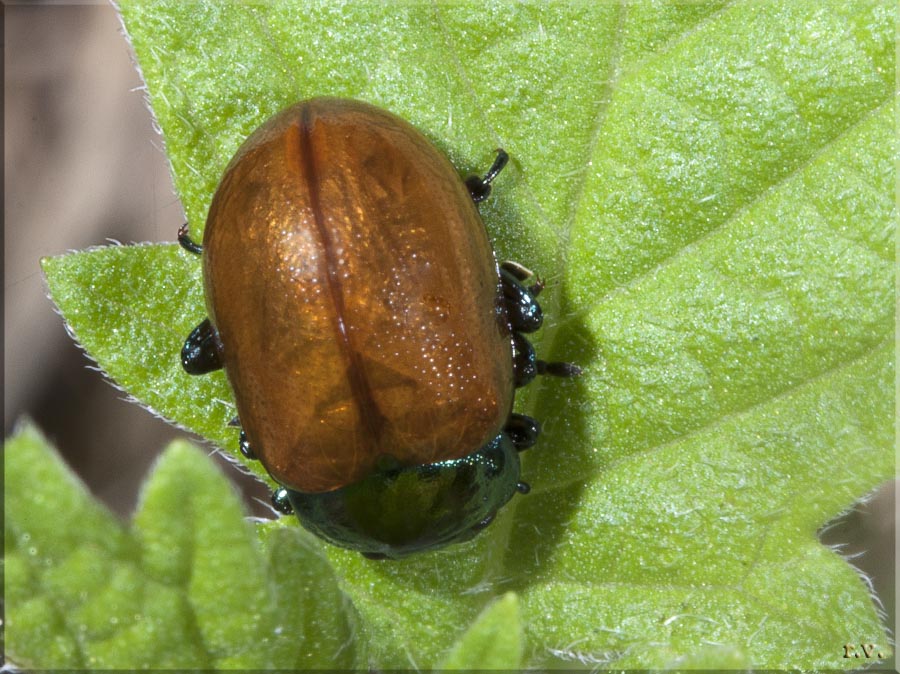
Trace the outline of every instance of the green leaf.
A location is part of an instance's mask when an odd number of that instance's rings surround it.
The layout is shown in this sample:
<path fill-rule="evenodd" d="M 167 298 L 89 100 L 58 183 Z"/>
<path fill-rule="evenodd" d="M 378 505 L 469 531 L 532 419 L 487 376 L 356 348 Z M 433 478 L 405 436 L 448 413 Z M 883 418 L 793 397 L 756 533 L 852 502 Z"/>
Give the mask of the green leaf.
<path fill-rule="evenodd" d="M 885 2 L 581 3 L 169 3 L 120 2 L 195 238 L 218 179 L 241 140 L 270 114 L 298 99 L 321 94 L 352 96 L 390 109 L 420 127 L 464 173 L 483 170 L 499 145 L 514 157 L 482 212 L 500 257 L 521 260 L 549 282 L 542 301 L 548 319 L 535 342 L 540 357 L 578 362 L 586 371 L 578 381 L 542 380 L 519 393 L 516 407 L 544 422 L 540 445 L 523 459 L 532 495 L 513 499 L 490 528 L 470 543 L 391 564 L 314 544 L 316 564 L 335 573 L 341 591 L 324 601 L 330 616 L 353 616 L 352 639 L 359 663 L 381 669 L 476 663 L 514 593 L 518 600 L 503 661 L 513 662 L 521 622 L 523 667 L 854 668 L 842 645 L 863 640 L 888 653 L 887 638 L 867 588 L 847 563 L 815 539 L 819 528 L 892 475 L 894 438 L 895 4 Z M 205 313 L 198 260 L 173 245 L 100 249 L 44 261 L 51 293 L 76 338 L 119 385 L 150 408 L 236 453 L 233 404 L 224 376 L 187 377 L 177 361 L 182 340 Z M 158 573 L 176 578 L 191 561 L 195 535 L 227 558 L 250 545 L 234 532 L 182 534 L 175 528 L 170 559 L 159 554 Z M 213 645 L 228 640 L 203 618 L 192 623 Z M 251 573 L 236 580 L 245 597 L 264 591 Z M 323 622 L 303 627 L 318 641 L 330 635 Z M 244 573 L 234 562 L 208 561 L 215 568 Z M 279 541 L 284 525 L 272 524 L 263 537 Z M 246 621 L 247 633 L 268 625 L 262 617 Z M 300 570 L 291 591 L 311 586 Z M 280 569 L 277 583 L 291 583 L 289 568 Z"/>
<path fill-rule="evenodd" d="M 201 669 L 268 667 L 285 669 L 352 665 L 348 609 L 335 584 L 333 573 L 295 530 L 284 529 L 267 541 L 268 559 L 252 527 L 244 522 L 239 497 L 206 456 L 186 442 L 173 442 L 159 460 L 144 489 L 139 510 L 129 528 L 95 502 L 33 426 L 25 425 L 5 446 L 5 547 L 6 647 L 12 662 L 22 667 L 70 669 L 196 668 Z"/>
<path fill-rule="evenodd" d="M 523 643 L 518 599 L 514 593 L 507 593 L 486 608 L 460 638 L 438 669 L 491 670 L 503 670 L 514 671 L 521 668 L 522 649 Z"/>

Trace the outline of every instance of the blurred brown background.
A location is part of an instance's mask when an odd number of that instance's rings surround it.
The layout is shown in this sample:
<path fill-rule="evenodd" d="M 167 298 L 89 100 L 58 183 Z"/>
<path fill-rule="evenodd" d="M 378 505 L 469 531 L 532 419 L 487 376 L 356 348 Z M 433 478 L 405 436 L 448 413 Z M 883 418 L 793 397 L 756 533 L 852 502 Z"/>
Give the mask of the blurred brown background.
<path fill-rule="evenodd" d="M 169 439 L 186 435 L 133 404 L 88 366 L 88 360 L 70 340 L 46 295 L 38 258 L 107 243 L 108 238 L 127 243 L 141 241 L 173 241 L 184 216 L 171 184 L 168 166 L 115 12 L 109 5 L 57 5 L 32 3 L 5 6 L 5 213 L 4 268 L 5 274 L 4 431 L 7 436 L 23 414 L 34 419 L 98 496 L 123 517 L 134 509 L 139 485 L 157 454 Z M 822 535 L 825 543 L 842 546 L 843 555 L 857 555 L 852 562 L 871 577 L 895 625 L 895 502 L 893 485 L 885 485 L 874 499 L 835 523 Z M 267 498 L 266 489 L 222 463 L 250 497 Z M 848 635 L 848 641 L 858 640 L 860 635 Z"/>
<path fill-rule="evenodd" d="M 33 418 L 100 498 L 118 513 L 127 514 L 134 508 L 139 486 L 154 458 L 170 439 L 187 435 L 124 399 L 125 395 L 109 385 L 67 335 L 47 296 L 38 259 L 117 240 L 123 243 L 147 241 L 174 241 L 185 216 L 173 189 L 161 138 L 156 132 L 116 12 L 109 4 L 61 5 L 30 3 L 5 6 L 5 255 L 4 431 L 7 436 L 23 414 Z M 267 489 L 222 462 L 224 468 L 253 496 L 268 499 Z M 255 515 L 268 512 L 253 504 Z"/>

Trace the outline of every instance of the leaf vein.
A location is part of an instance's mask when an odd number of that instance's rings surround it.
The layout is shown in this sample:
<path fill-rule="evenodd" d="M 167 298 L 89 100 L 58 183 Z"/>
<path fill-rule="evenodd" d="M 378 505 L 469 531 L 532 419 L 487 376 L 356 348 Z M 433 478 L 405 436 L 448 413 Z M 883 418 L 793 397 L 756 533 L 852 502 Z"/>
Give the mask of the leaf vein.
<path fill-rule="evenodd" d="M 641 460 L 656 453 L 712 431 L 730 421 L 748 416 L 767 405 L 785 401 L 800 390 L 826 378 L 852 368 L 862 361 L 883 349 L 889 348 L 893 342 L 893 335 L 889 334 L 881 341 L 859 352 L 851 358 L 829 366 L 812 377 L 794 383 L 763 400 L 756 401 L 739 409 L 728 412 L 665 442 L 642 449 L 616 459 L 599 470 L 577 478 L 556 483 L 544 489 L 534 489 L 531 494 L 551 493 L 564 490 L 574 484 L 586 482 L 604 473 L 617 469 L 634 461 Z"/>
<path fill-rule="evenodd" d="M 698 237 L 688 242 L 682 247 L 636 275 L 626 282 L 611 289 L 595 302 L 571 312 L 561 321 L 556 324 L 557 328 L 565 327 L 568 323 L 579 320 L 601 305 L 626 292 L 694 251 L 704 242 L 720 234 L 758 204 L 800 176 L 832 147 L 851 134 L 874 117 L 893 105 L 894 97 L 889 97 L 868 110 L 834 137 L 825 141 L 814 153 L 792 170 L 760 191 L 718 224 Z"/>

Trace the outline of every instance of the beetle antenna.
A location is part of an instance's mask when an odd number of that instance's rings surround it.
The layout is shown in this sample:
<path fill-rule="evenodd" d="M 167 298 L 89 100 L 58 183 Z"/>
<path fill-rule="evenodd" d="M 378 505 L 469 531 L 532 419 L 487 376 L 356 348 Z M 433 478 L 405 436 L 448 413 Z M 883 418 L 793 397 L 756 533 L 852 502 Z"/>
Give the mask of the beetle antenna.
<path fill-rule="evenodd" d="M 501 147 L 496 149 L 497 155 L 492 165 L 482 180 L 485 185 L 489 185 L 497 176 L 507 164 L 509 160 L 509 155 Z"/>
<path fill-rule="evenodd" d="M 509 160 L 509 155 L 501 148 L 496 149 L 497 155 L 493 163 L 483 178 L 476 175 L 471 176 L 466 179 L 465 184 L 474 202 L 478 203 L 486 199 L 489 195 L 491 191 L 491 183 L 507 164 Z"/>

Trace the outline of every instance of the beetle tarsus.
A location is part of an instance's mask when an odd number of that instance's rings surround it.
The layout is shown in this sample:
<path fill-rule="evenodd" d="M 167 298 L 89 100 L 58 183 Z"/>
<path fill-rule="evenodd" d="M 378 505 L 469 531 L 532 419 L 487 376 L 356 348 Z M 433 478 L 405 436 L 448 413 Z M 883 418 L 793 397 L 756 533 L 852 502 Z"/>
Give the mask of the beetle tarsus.
<path fill-rule="evenodd" d="M 548 362 L 540 360 L 536 360 L 535 365 L 538 374 L 560 377 L 572 377 L 581 375 L 584 372 L 582 368 L 572 363 L 564 362 Z"/>
<path fill-rule="evenodd" d="M 191 239 L 188 233 L 188 224 L 186 223 L 179 228 L 178 235 L 178 243 L 186 250 L 194 254 L 202 254 L 203 247 Z"/>
<path fill-rule="evenodd" d="M 531 487 L 528 483 L 520 481 L 516 484 L 516 489 L 519 493 L 524 495 L 529 493 L 531 491 Z"/>

